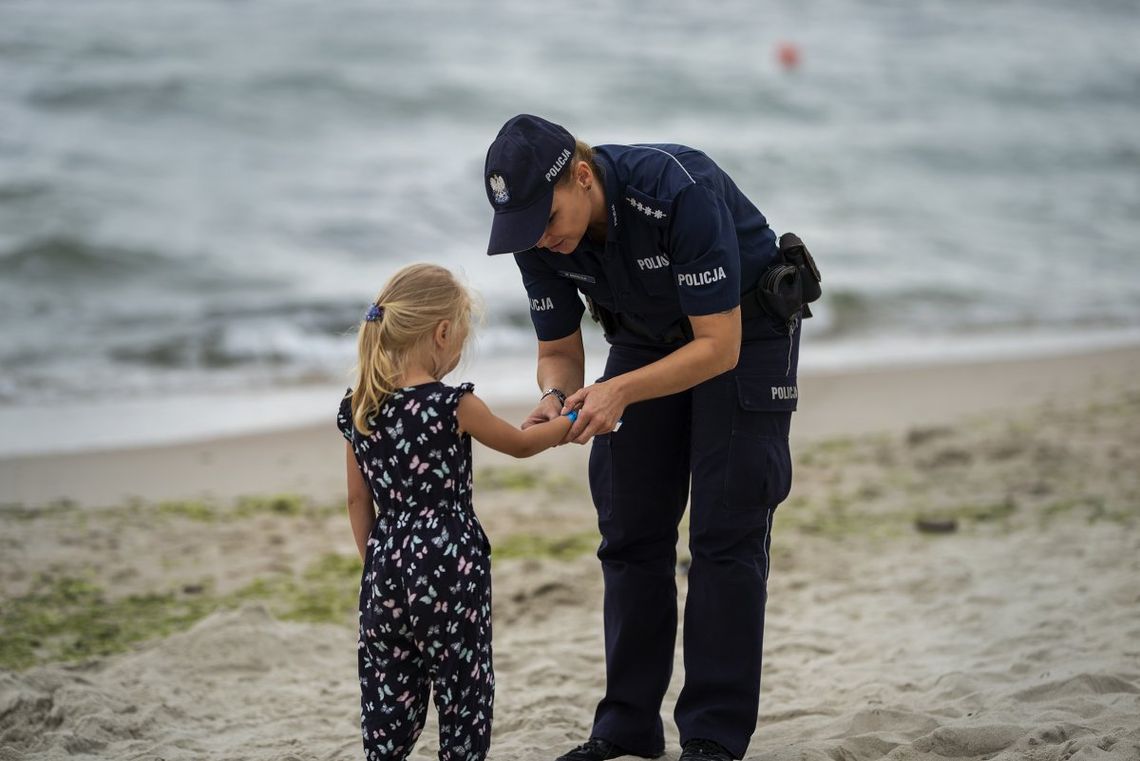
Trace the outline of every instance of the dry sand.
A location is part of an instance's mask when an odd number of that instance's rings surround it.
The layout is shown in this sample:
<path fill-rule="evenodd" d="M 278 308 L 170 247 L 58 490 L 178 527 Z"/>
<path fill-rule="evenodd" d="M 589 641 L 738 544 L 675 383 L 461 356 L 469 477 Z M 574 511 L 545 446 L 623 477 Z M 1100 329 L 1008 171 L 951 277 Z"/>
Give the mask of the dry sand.
<path fill-rule="evenodd" d="M 819 378 L 804 383 L 804 412 L 797 413 L 796 482 L 792 497 L 777 511 L 760 717 L 748 759 L 1140 759 L 1140 350 L 1028 362 L 880 371 Z M 67 456 L 89 480 L 51 478 L 61 464 L 49 457 L 0 463 L 0 593 L 5 611 L 0 635 L 13 642 L 17 615 L 70 614 L 33 648 L 37 665 L 0 672 L 0 759 L 360 759 L 351 581 L 355 569 L 346 519 L 325 499 L 338 491 L 342 454 L 332 425 L 326 430 L 275 434 L 285 465 L 233 440 L 141 451 Z M 477 506 L 499 554 L 494 565 L 497 693 L 493 759 L 548 760 L 584 737 L 603 684 L 600 572 L 588 549 L 597 539 L 584 481 L 583 448 L 565 447 L 521 465 L 477 453 Z M 192 613 L 169 630 L 126 645 L 107 634 L 111 655 L 63 660 L 83 647 L 100 610 L 170 623 L 173 608 Z M 669 713 L 684 676 L 679 658 L 665 707 L 669 760 L 679 754 Z M 234 495 L 296 491 L 310 498 L 232 502 Z M 915 517 L 954 523 L 950 534 L 916 532 Z M 206 470 L 216 504 L 155 502 L 201 495 Z M 413 758 L 434 758 L 432 721 Z M 76 504 L 43 505 L 60 496 Z M 81 578 L 89 591 L 66 585 Z"/>

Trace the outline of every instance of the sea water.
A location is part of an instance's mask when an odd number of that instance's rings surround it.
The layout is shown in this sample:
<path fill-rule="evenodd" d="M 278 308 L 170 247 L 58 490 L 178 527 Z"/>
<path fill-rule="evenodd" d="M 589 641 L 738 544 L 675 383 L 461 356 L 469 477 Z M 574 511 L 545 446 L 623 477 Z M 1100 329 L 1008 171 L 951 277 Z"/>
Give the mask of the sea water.
<path fill-rule="evenodd" d="M 725 168 L 780 232 L 794 230 L 807 241 L 823 271 L 825 295 L 804 327 L 804 371 L 896 361 L 962 359 L 1140 342 L 1140 10 L 1133 2 L 874 2 L 870 0 L 572 3 L 556 5 L 509 0 L 473 4 L 274 0 L 54 0 L 0 3 L 0 453 L 26 450 L 34 427 L 51 428 L 95 409 L 120 409 L 117 443 L 146 440 L 145 431 L 189 431 L 162 410 L 194 409 L 194 434 L 328 417 L 309 392 L 328 388 L 331 411 L 351 365 L 356 323 L 390 272 L 409 261 L 430 260 L 455 268 L 482 295 L 486 314 L 466 370 L 491 397 L 532 394 L 535 346 L 526 297 L 511 258 L 485 256 L 491 212 L 483 186 L 483 154 L 502 122 L 520 111 L 545 115 L 591 143 L 675 141 L 703 149 Z M 296 407 L 211 402 L 278 395 Z M 592 374 L 605 348 L 596 329 L 587 327 Z M 782 45 L 796 48 L 800 65 L 788 69 L 775 54 Z"/>

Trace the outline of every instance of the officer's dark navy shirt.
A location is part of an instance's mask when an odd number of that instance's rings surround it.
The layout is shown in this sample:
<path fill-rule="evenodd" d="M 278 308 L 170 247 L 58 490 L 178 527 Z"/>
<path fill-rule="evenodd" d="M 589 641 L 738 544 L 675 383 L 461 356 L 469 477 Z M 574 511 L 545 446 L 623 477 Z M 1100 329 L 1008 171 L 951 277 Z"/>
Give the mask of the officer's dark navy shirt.
<path fill-rule="evenodd" d="M 585 239 L 571 255 L 536 248 L 514 254 L 530 300 L 532 320 L 539 340 L 556 340 L 570 335 L 579 327 L 584 309 L 578 290 L 603 307 L 619 315 L 622 328 L 607 338 L 617 345 L 660 346 L 677 342 L 682 318 L 725 312 L 740 304 L 740 294 L 755 288 L 760 272 L 778 257 L 776 236 L 761 213 L 714 162 L 699 150 L 673 144 L 596 146 L 595 155 L 602 175 L 609 226 L 604 246 Z"/>

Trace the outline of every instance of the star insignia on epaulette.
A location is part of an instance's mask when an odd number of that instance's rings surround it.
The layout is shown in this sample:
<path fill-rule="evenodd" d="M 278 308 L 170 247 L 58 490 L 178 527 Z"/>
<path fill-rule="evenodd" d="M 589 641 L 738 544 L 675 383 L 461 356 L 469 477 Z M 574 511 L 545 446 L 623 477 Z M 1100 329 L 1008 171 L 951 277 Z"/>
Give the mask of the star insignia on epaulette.
<path fill-rule="evenodd" d="M 667 216 L 665 212 L 659 209 L 656 210 L 632 197 L 627 197 L 627 200 L 632 208 L 635 208 L 649 217 L 661 219 Z"/>

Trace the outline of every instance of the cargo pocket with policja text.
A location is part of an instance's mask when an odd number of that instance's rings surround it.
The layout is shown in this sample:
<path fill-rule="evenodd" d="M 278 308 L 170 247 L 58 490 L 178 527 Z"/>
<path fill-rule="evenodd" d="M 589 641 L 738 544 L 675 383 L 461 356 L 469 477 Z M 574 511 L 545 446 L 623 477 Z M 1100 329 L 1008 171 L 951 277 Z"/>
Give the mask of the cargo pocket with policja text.
<path fill-rule="evenodd" d="M 781 376 L 736 375 L 738 403 L 734 416 L 726 469 L 725 504 L 727 510 L 755 510 L 774 507 L 787 497 L 791 487 L 792 467 L 787 434 L 787 414 L 796 408 L 796 382 Z"/>

